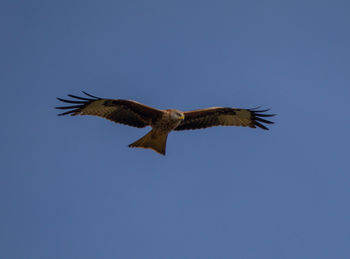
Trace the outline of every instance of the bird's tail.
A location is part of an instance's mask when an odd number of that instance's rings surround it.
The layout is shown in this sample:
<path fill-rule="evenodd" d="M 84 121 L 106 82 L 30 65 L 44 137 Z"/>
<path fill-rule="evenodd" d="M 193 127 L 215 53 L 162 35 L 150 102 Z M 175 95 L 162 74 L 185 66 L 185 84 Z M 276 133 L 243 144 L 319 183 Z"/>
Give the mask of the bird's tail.
<path fill-rule="evenodd" d="M 166 144 L 168 133 L 166 132 L 162 132 L 156 131 L 152 129 L 151 131 L 141 138 L 133 143 L 132 143 L 128 146 L 130 147 L 149 148 L 163 155 L 165 155 L 166 148 Z"/>

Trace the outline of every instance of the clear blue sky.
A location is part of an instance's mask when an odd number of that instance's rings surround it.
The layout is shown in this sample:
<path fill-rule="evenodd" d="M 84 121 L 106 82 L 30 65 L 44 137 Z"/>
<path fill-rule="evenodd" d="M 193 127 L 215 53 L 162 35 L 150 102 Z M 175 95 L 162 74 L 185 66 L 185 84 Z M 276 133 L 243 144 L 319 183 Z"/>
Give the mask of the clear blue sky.
<path fill-rule="evenodd" d="M 0 75 L 1 95 L 0 258 L 52 259 L 95 258 L 150 259 L 237 258 L 241 259 L 302 258 L 309 259 L 350 258 L 350 168 L 349 164 L 350 30 L 350 1 L 253 1 L 110 1 L 13 1 L 2 1 L 0 11 L 1 44 Z M 249 108 L 261 105 L 278 114 L 270 131 L 246 128 L 227 127 L 170 133 L 166 157 L 149 150 L 131 149 L 126 146 L 149 131 L 115 124 L 97 117 L 57 117 L 53 108 L 59 104 L 55 98 L 71 94 L 79 95 L 82 90 L 101 97 L 131 99 L 159 108 L 173 108 L 187 110 L 216 106 Z"/>

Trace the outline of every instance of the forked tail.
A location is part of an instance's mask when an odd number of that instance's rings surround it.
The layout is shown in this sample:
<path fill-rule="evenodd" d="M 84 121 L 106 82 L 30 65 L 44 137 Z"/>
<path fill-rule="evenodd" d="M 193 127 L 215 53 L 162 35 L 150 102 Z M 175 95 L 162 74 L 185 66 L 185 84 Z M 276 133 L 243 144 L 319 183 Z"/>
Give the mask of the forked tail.
<path fill-rule="evenodd" d="M 166 132 L 162 132 L 156 131 L 152 129 L 151 131 L 141 138 L 133 143 L 132 143 L 128 146 L 130 147 L 149 148 L 163 155 L 165 155 L 166 149 L 166 144 L 168 133 Z"/>

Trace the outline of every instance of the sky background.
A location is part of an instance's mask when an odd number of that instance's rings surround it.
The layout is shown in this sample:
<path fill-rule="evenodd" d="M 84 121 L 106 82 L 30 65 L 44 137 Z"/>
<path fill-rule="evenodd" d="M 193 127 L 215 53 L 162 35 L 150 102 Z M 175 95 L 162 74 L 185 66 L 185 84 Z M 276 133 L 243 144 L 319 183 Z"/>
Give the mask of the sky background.
<path fill-rule="evenodd" d="M 254 0 L 220 1 L 73 1 L 5 1 L 0 3 L 0 83 L 1 87 L 0 204 L 0 258 L 19 259 L 121 258 L 125 259 L 184 258 L 236 258 L 240 259 L 303 258 L 350 258 L 350 185 L 349 146 L 350 118 L 349 114 L 350 80 L 350 2 L 337 0 L 303 1 Z M 169 135 L 166 157 L 149 150 L 131 149 L 126 146 L 144 135 L 149 129 L 138 129 L 112 123 L 97 117 L 59 117 L 53 107 L 61 105 L 54 97 L 64 97 L 68 94 L 80 95 L 82 90 L 101 97 L 131 99 L 162 109 L 173 108 L 188 110 L 217 106 L 250 108 L 261 105 L 278 114 L 269 130 L 232 127 L 220 127 L 203 130 L 174 132 Z"/>

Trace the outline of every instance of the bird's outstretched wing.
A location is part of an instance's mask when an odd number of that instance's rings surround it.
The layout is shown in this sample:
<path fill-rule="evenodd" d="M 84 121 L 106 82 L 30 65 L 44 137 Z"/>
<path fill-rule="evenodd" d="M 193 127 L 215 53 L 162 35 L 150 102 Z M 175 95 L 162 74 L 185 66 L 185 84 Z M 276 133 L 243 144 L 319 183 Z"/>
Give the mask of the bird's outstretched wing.
<path fill-rule="evenodd" d="M 164 112 L 161 110 L 153 108 L 131 100 L 111 99 L 105 99 L 94 96 L 87 93 L 83 92 L 88 97 L 81 97 L 73 95 L 67 95 L 74 100 L 69 100 L 58 98 L 57 99 L 65 103 L 74 104 L 71 106 L 54 107 L 57 109 L 69 110 L 68 111 L 58 114 L 60 116 L 69 114 L 73 116 L 78 115 L 93 115 L 105 118 L 115 122 L 141 128 L 150 125 L 159 119 L 160 119 Z"/>
<path fill-rule="evenodd" d="M 258 108 L 250 109 L 224 108 L 225 107 L 214 107 L 210 108 L 184 112 L 185 118 L 175 130 L 184 130 L 205 128 L 215 126 L 247 126 L 253 128 L 259 127 L 265 130 L 269 129 L 262 123 L 269 124 L 273 124 L 273 122 L 262 118 L 265 117 L 271 117 L 276 115 L 274 114 L 263 114 L 270 109 L 262 110 L 258 110 Z"/>

